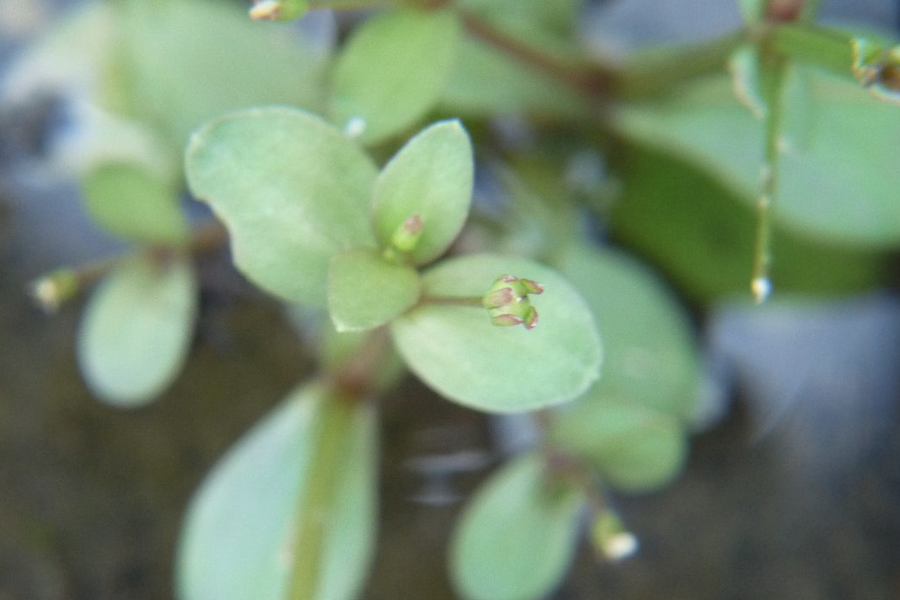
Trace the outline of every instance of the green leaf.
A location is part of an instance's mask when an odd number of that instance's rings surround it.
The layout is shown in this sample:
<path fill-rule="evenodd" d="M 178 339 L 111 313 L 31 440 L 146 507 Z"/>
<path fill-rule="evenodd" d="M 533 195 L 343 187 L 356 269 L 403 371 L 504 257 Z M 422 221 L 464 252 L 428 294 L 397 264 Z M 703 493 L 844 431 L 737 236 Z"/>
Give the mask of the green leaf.
<path fill-rule="evenodd" d="M 326 302 L 326 283 L 329 261 L 334 254 L 349 247 L 376 245 L 369 221 L 368 205 L 377 170 L 368 157 L 351 141 L 318 117 L 302 111 L 277 106 L 244 111 L 216 120 L 195 134 L 187 150 L 186 167 L 189 185 L 197 197 L 210 203 L 231 233 L 235 263 L 239 269 L 259 286 L 288 300 L 323 307 Z"/>
<path fill-rule="evenodd" d="M 687 454 L 687 440 L 681 423 L 675 418 L 646 407 L 625 397 L 600 396 L 591 391 L 591 397 L 555 414 L 552 420 L 551 438 L 556 444 L 587 458 L 610 484 L 623 491 L 644 492 L 655 490 L 670 482 L 682 470 Z"/>
<path fill-rule="evenodd" d="M 81 371 L 93 393 L 110 404 L 127 407 L 145 404 L 164 391 L 177 375 L 187 355 L 192 337 L 197 301 L 197 284 L 187 258 L 177 258 L 164 265 L 149 258 L 139 258 L 120 264 L 94 291 L 85 310 L 79 330 L 77 352 Z"/>
<path fill-rule="evenodd" d="M 896 246 L 900 241 L 900 203 L 896 202 L 896 191 L 900 185 L 900 169 L 896 169 L 893 148 L 900 134 L 900 119 L 897 107 L 877 101 L 856 85 L 815 70 L 808 70 L 809 95 L 813 106 L 794 103 L 785 107 L 785 131 L 797 131 L 796 122 L 812 119 L 805 136 L 783 140 L 779 166 L 778 193 L 772 208 L 776 221 L 800 234 L 842 244 L 870 247 Z M 763 132 L 757 121 L 734 100 L 729 81 L 725 77 L 703 80 L 662 101 L 622 107 L 617 116 L 618 127 L 627 137 L 678 156 L 717 177 L 749 204 L 756 198 L 763 147 Z"/>
<path fill-rule="evenodd" d="M 579 516 L 585 500 L 581 491 L 566 481 L 549 480 L 544 459 L 539 454 L 529 454 L 514 459 L 488 481 L 476 494 L 467 506 L 455 533 L 451 549 L 450 565 L 452 580 L 462 596 L 468 600 L 532 600 L 546 596 L 562 578 L 574 555 L 579 531 Z"/>
<path fill-rule="evenodd" d="M 93 168 L 82 182 L 85 201 L 92 218 L 111 233 L 132 241 L 174 245 L 184 243 L 188 236 L 188 227 L 181 210 L 179 195 L 174 188 L 137 163 L 104 163 Z"/>
<path fill-rule="evenodd" d="M 375 17 L 358 28 L 338 58 L 334 71 L 334 93 L 331 106 L 334 122 L 344 128 L 358 121 L 363 127 L 360 139 L 369 145 L 397 134 L 417 122 L 433 107 L 444 87 L 461 37 L 461 27 L 454 11 L 424 11 L 411 8 L 396 8 Z"/>
<path fill-rule="evenodd" d="M 603 333 L 605 362 L 603 377 L 594 384 L 591 394 L 605 393 L 626 394 L 640 404 L 687 421 L 693 413 L 699 395 L 699 354 L 687 314 L 660 280 L 646 267 L 627 255 L 613 250 L 601 250 L 582 245 L 572 245 L 556 265 L 581 293 L 592 310 L 599 328 Z"/>
<path fill-rule="evenodd" d="M 372 203 L 373 222 L 377 235 L 384 246 L 390 246 L 394 235 L 408 218 L 418 214 L 423 224 L 421 235 L 408 256 L 414 264 L 426 263 L 440 256 L 458 235 L 466 220 L 471 202 L 474 173 L 474 162 L 470 139 L 458 121 L 446 121 L 432 125 L 411 139 L 387 164 L 377 180 Z"/>
<path fill-rule="evenodd" d="M 753 24 L 761 20 L 764 16 L 764 12 L 768 0 L 738 0 L 739 6 L 745 22 L 749 24 Z"/>
<path fill-rule="evenodd" d="M 700 300 L 708 300 L 733 295 L 749 296 L 756 218 L 752 208 L 735 197 L 734 193 L 706 174 L 672 156 L 636 147 L 623 147 L 619 157 L 618 177 L 622 180 L 623 197 L 615 205 L 611 215 L 612 229 L 616 237 L 633 249 L 645 255 L 671 277 L 683 291 Z M 772 275 L 776 295 L 783 292 L 822 293 L 845 293 L 870 288 L 882 281 L 885 273 L 884 257 L 875 252 L 798 236 L 775 221 L 772 244 L 773 252 Z"/>
<path fill-rule="evenodd" d="M 509 412 L 530 410 L 571 400 L 584 392 L 599 375 L 601 356 L 600 338 L 589 309 L 577 291 L 555 271 L 527 259 L 491 255 L 469 255 L 442 262 L 423 275 L 423 300 L 418 307 L 392 322 L 391 331 L 398 349 L 412 371 L 430 386 L 451 400 L 488 412 Z M 493 326 L 488 311 L 479 304 L 475 306 L 453 305 L 485 294 L 496 278 L 505 274 L 532 279 L 546 286 L 544 293 L 531 300 L 539 315 L 539 324 L 530 332 L 522 327 Z"/>
<path fill-rule="evenodd" d="M 154 0 L 150 2 L 89 2 L 65 15 L 15 62 L 3 87 L 20 98 L 60 87 L 78 99 L 76 117 L 84 127 L 75 159 L 90 163 L 96 152 L 104 160 L 137 160 L 176 169 L 188 135 L 203 123 L 226 112 L 259 104 L 280 103 L 319 111 L 324 107 L 324 75 L 328 57 L 314 50 L 296 30 L 252 22 L 239 4 L 214 0 Z"/>
<path fill-rule="evenodd" d="M 330 395 L 322 385 L 312 384 L 298 388 L 284 403 L 248 433 L 215 466 L 191 502 L 180 543 L 177 567 L 178 596 L 186 600 L 247 600 L 284 600 L 308 585 L 306 600 L 353 600 L 360 591 L 373 554 L 376 522 L 376 471 L 377 465 L 375 415 L 372 406 L 346 403 Z"/>
<path fill-rule="evenodd" d="M 451 70 L 440 100 L 441 107 L 451 113 L 477 116 L 516 115 L 524 112 L 551 115 L 555 117 L 576 120 L 589 114 L 589 106 L 577 94 L 567 87 L 538 73 L 493 47 L 476 39 L 467 37 L 461 43 L 458 56 Z"/>
<path fill-rule="evenodd" d="M 413 306 L 418 299 L 420 290 L 418 273 L 410 267 L 390 263 L 370 249 L 351 249 L 336 255 L 332 260 L 328 280 L 328 306 L 332 321 L 339 332 L 366 330 L 382 325 Z"/>
<path fill-rule="evenodd" d="M 263 104 L 283 104 L 319 111 L 324 105 L 324 57 L 312 50 L 296 32 L 251 21 L 240 5 L 206 0 L 158 0 L 153 2 L 129 2 L 122 12 L 123 26 L 119 50 L 121 63 L 111 73 L 126 90 L 136 119 L 150 123 L 180 152 L 192 131 L 210 119 L 235 110 Z"/>

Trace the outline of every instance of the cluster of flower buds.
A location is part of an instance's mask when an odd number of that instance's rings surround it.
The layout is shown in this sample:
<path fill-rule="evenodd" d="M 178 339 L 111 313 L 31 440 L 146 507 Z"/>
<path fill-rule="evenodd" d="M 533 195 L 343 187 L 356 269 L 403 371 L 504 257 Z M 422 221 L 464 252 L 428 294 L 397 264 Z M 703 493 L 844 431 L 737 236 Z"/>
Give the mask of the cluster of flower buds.
<path fill-rule="evenodd" d="M 539 283 L 529 279 L 519 278 L 508 275 L 504 275 L 497 278 L 482 299 L 483 306 L 488 310 L 495 325 L 506 326 L 523 324 L 527 330 L 531 330 L 537 325 L 538 317 L 537 310 L 530 304 L 529 294 L 541 294 L 545 288 Z"/>

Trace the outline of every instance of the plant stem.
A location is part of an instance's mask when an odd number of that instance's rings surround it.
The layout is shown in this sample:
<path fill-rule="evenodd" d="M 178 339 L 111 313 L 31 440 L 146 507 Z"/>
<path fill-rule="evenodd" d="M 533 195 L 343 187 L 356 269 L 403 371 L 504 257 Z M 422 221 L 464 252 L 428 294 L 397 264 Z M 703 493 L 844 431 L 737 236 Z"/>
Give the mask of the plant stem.
<path fill-rule="evenodd" d="M 464 306 L 484 308 L 482 297 L 466 297 L 444 296 L 433 296 L 423 295 L 418 304 L 419 306 L 424 305 Z"/>
<path fill-rule="evenodd" d="M 765 46 L 761 51 L 763 92 L 767 107 L 765 130 L 764 162 L 761 167 L 760 184 L 760 191 L 757 202 L 757 224 L 751 289 L 758 304 L 764 302 L 771 291 L 770 269 L 771 255 L 771 205 L 776 195 L 780 157 L 779 143 L 783 121 L 783 92 L 786 70 L 788 62 L 784 56 L 776 52 L 767 52 Z"/>
<path fill-rule="evenodd" d="M 386 8 L 398 4 L 397 0 L 308 0 L 309 10 L 352 10 L 371 9 Z"/>
<path fill-rule="evenodd" d="M 591 97 L 605 94 L 609 74 L 602 69 L 577 67 L 562 61 L 505 33 L 466 9 L 458 7 L 458 11 L 468 32 L 475 37 L 516 60 L 564 84 L 582 94 Z"/>
<path fill-rule="evenodd" d="M 95 284 L 122 262 L 137 254 L 145 254 L 158 263 L 165 263 L 175 254 L 184 251 L 194 255 L 206 254 L 222 248 L 227 242 L 227 231 L 218 221 L 210 221 L 194 229 L 191 238 L 184 249 L 149 245 L 142 247 L 130 253 L 102 259 L 73 268 L 62 268 L 41 277 L 31 284 L 32 294 L 43 309 L 49 312 L 55 312 L 59 306 Z M 44 282 L 51 283 L 62 271 L 74 287 L 62 299 L 50 294 L 44 295 L 40 289 Z"/>
<path fill-rule="evenodd" d="M 293 555 L 294 567 L 287 598 L 291 600 L 309 600 L 316 597 L 321 571 L 321 563 L 324 551 L 323 544 L 329 524 L 330 511 L 341 460 L 351 423 L 352 414 L 349 406 L 340 399 L 328 395 L 321 401 L 327 404 L 319 408 L 319 417 L 314 425 L 313 455 L 309 459 L 309 468 L 307 492 L 303 498 L 295 536 L 296 544 Z"/>

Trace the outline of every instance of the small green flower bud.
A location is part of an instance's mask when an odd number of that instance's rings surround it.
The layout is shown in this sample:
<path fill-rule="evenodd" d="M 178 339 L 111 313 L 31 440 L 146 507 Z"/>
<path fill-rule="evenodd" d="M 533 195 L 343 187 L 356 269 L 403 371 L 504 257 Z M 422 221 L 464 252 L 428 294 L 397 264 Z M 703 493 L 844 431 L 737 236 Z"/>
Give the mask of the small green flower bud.
<path fill-rule="evenodd" d="M 62 304 L 74 297 L 78 292 L 80 287 L 78 276 L 75 270 L 68 268 L 60 268 L 45 275 L 31 284 L 29 288 L 30 295 L 35 299 L 42 309 L 49 313 L 56 312 Z"/>
<path fill-rule="evenodd" d="M 618 561 L 632 556 L 638 550 L 639 541 L 631 532 L 627 531 L 620 517 L 615 513 L 609 510 L 605 510 L 594 519 L 591 529 L 591 542 L 599 556 L 609 560 Z"/>
<path fill-rule="evenodd" d="M 400 252 L 410 252 L 415 248 L 424 230 L 424 222 L 419 214 L 414 214 L 405 220 L 397 229 L 392 236 L 391 240 L 391 244 L 393 248 Z"/>
<path fill-rule="evenodd" d="M 518 278 L 508 275 L 504 275 L 497 278 L 482 299 L 483 306 L 487 308 L 494 324 L 499 326 L 524 325 L 526 329 L 531 330 L 538 324 L 538 311 L 532 306 L 528 297 L 529 294 L 540 294 L 545 290 L 542 285 L 532 280 Z"/>

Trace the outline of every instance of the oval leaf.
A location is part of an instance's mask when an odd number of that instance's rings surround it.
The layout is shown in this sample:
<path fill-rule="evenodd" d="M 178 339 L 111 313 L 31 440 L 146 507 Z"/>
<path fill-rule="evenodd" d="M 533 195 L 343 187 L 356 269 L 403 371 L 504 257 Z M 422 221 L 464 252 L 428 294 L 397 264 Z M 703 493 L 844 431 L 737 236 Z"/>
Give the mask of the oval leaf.
<path fill-rule="evenodd" d="M 77 351 L 80 367 L 89 387 L 99 398 L 112 404 L 129 407 L 144 404 L 162 392 L 176 377 L 187 355 L 193 331 L 197 300 L 197 284 L 187 259 L 177 259 L 166 265 L 160 265 L 147 257 L 120 264 L 100 285 L 91 296 L 80 326 Z"/>
<path fill-rule="evenodd" d="M 699 396 L 700 360 L 697 346 L 685 310 L 679 306 L 660 280 L 641 264 L 621 253 L 609 250 L 604 251 L 584 245 L 574 245 L 560 258 L 558 268 L 579 290 L 591 308 L 603 336 L 605 361 L 603 378 L 592 387 L 593 396 L 600 392 L 625 393 L 639 403 L 678 417 L 686 421 L 692 416 Z"/>
<path fill-rule="evenodd" d="M 180 208 L 180 198 L 174 189 L 164 181 L 136 163 L 104 163 L 93 168 L 83 181 L 83 193 L 87 207 L 93 219 L 111 233 L 132 241 L 162 244 L 181 244 L 188 238 L 188 227 Z"/>
<path fill-rule="evenodd" d="M 687 453 L 687 442 L 683 427 L 676 418 L 653 410 L 634 402 L 616 398 L 592 398 L 590 402 L 582 402 L 554 416 L 551 431 L 552 440 L 560 446 L 571 450 L 588 459 L 610 484 L 624 491 L 643 492 L 657 489 L 670 482 L 682 469 Z"/>
<path fill-rule="evenodd" d="M 390 246 L 396 233 L 411 216 L 418 215 L 422 224 L 421 235 L 408 255 L 414 264 L 427 263 L 442 254 L 458 235 L 467 217 L 471 201 L 474 172 L 474 162 L 470 139 L 458 121 L 447 121 L 434 124 L 411 139 L 387 164 L 377 180 L 372 203 L 373 220 L 377 236 L 383 245 Z"/>
<path fill-rule="evenodd" d="M 413 306 L 419 297 L 420 290 L 418 273 L 412 268 L 387 262 L 376 251 L 367 249 L 351 249 L 336 255 L 331 262 L 328 283 L 328 309 L 335 327 L 340 332 L 370 329 L 381 325 Z"/>
<path fill-rule="evenodd" d="M 355 121 L 364 125 L 360 138 L 366 143 L 374 143 L 396 134 L 421 119 L 437 100 L 446 83 L 461 36 L 457 15 L 450 11 L 425 11 L 409 8 L 390 10 L 370 20 L 358 28 L 337 60 L 334 73 L 334 95 L 332 101 L 332 115 L 336 124 L 345 127 Z"/>
<path fill-rule="evenodd" d="M 302 111 L 279 107 L 269 107 L 244 111 L 213 122 L 193 136 L 187 152 L 186 165 L 189 184 L 195 196 L 210 203 L 216 213 L 226 224 L 232 237 L 234 260 L 239 269 L 259 286 L 287 300 L 322 307 L 326 302 L 326 284 L 329 261 L 335 253 L 352 246 L 375 245 L 368 217 L 368 205 L 377 170 L 367 156 L 352 142 L 318 117 Z"/>
<path fill-rule="evenodd" d="M 247 600 L 282 600 L 289 597 L 303 597 L 312 600 L 352 600 L 358 594 L 372 556 L 376 518 L 376 449 L 375 416 L 371 406 L 342 403 L 317 384 L 300 387 L 277 409 L 236 444 L 207 477 L 191 503 L 180 542 L 177 577 L 179 596 L 185 600 Z"/>
<path fill-rule="evenodd" d="M 418 307 L 392 322 L 391 329 L 395 343 L 411 370 L 432 387 L 451 400 L 488 412 L 524 411 L 571 400 L 584 392 L 599 375 L 602 354 L 599 335 L 589 309 L 576 290 L 555 271 L 527 259 L 489 255 L 471 255 L 442 262 L 423 276 L 423 301 Z M 496 278 L 505 274 L 532 279 L 544 285 L 546 291 L 532 301 L 539 314 L 539 325 L 529 332 L 522 327 L 505 327 L 493 325 L 487 310 L 480 306 L 453 305 L 453 298 L 478 298 L 486 292 Z"/>
<path fill-rule="evenodd" d="M 896 191 L 900 185 L 900 169 L 895 169 L 894 148 L 900 132 L 898 107 L 878 101 L 857 85 L 817 70 L 796 68 L 786 84 L 785 97 L 791 100 L 785 108 L 777 197 L 772 207 L 778 222 L 807 237 L 867 247 L 893 246 L 900 243 L 900 203 L 896 202 Z M 763 127 L 735 98 L 728 78 L 704 79 L 660 102 L 628 105 L 618 113 L 617 126 L 628 136 L 679 157 L 715 175 L 752 205 L 756 201 L 763 144 Z"/>
<path fill-rule="evenodd" d="M 118 32 L 124 41 L 103 58 L 113 65 L 108 71 L 108 86 L 125 95 L 134 118 L 151 124 L 180 154 L 190 133 L 208 120 L 232 111 L 262 104 L 282 104 L 314 110 L 322 109 L 325 60 L 321 53 L 316 53 L 297 31 L 281 30 L 252 22 L 243 7 L 236 4 L 205 0 L 160 0 L 153 2 L 135 2 L 116 8 L 121 16 Z"/>
<path fill-rule="evenodd" d="M 467 600 L 532 600 L 546 596 L 562 578 L 574 555 L 579 528 L 579 515 L 585 500 L 581 491 L 565 481 L 548 481 L 542 456 L 530 454 L 513 460 L 487 482 L 473 497 L 462 516 L 453 540 L 450 562 L 451 575 L 457 589 Z"/>

